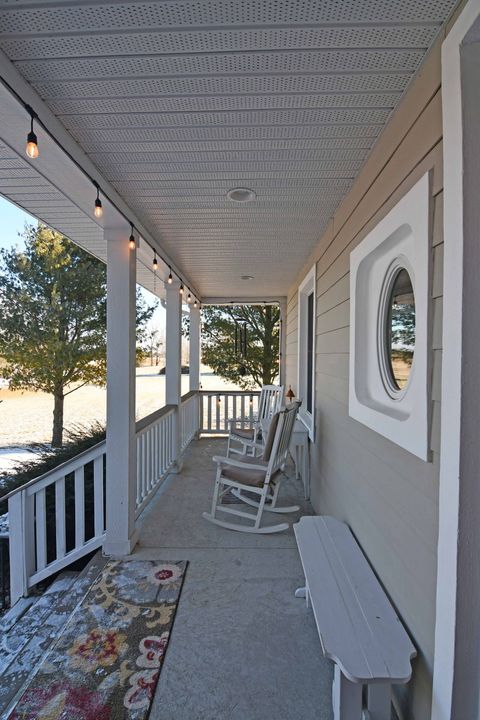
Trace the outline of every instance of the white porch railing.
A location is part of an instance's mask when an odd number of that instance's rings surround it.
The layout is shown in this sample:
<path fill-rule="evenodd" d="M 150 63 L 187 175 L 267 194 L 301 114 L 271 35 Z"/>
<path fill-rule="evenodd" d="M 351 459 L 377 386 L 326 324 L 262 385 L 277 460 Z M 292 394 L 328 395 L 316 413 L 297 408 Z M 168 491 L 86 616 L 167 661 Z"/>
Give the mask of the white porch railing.
<path fill-rule="evenodd" d="M 136 429 L 137 435 L 137 446 L 136 451 L 137 463 L 136 486 L 136 516 L 137 518 L 148 503 L 152 496 L 177 459 L 175 441 L 176 405 L 167 405 L 158 411 L 146 417 L 137 423 Z"/>
<path fill-rule="evenodd" d="M 105 536 L 106 462 L 106 442 L 103 441 L 54 469 L 6 495 L 2 500 L 8 500 L 10 560 L 10 596 L 12 605 L 33 586 L 101 546 Z M 198 397 L 196 392 L 183 396 L 179 410 L 173 405 L 167 406 L 139 421 L 136 426 L 137 458 L 136 489 L 136 518 L 141 513 L 182 452 L 199 430 Z"/>
<path fill-rule="evenodd" d="M 103 441 L 42 476 L 31 481 L 8 495 L 10 561 L 10 595 L 12 604 L 34 585 L 99 547 L 103 541 L 105 526 L 105 464 L 106 442 Z"/>
<path fill-rule="evenodd" d="M 200 407 L 200 433 L 205 434 L 227 435 L 229 430 L 229 420 L 234 419 L 241 427 L 245 427 L 252 423 L 258 412 L 260 391 L 199 391 Z"/>
<path fill-rule="evenodd" d="M 180 416 L 180 449 L 182 453 L 199 431 L 200 427 L 199 420 L 199 395 L 197 391 L 192 391 L 181 397 Z"/>

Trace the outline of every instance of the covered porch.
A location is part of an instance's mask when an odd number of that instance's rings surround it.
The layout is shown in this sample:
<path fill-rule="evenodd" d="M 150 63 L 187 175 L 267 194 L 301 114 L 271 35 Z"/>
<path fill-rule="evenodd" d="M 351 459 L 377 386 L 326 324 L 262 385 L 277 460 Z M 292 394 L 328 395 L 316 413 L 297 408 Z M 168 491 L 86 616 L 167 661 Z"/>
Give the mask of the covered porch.
<path fill-rule="evenodd" d="M 281 308 L 279 382 L 303 400 L 302 415 L 312 470 L 311 505 L 305 500 L 305 465 L 301 483 L 291 465 L 282 491 L 302 506 L 299 515 L 331 515 L 348 526 L 419 653 L 410 683 L 397 688 L 392 699 L 400 720 L 470 720 L 478 715 L 480 654 L 470 641 L 477 621 L 480 583 L 471 547 L 478 546 L 478 372 L 464 360 L 478 357 L 478 279 L 469 275 L 478 267 L 478 192 L 468 208 L 465 199 L 478 184 L 478 73 L 480 53 L 478 0 L 318 2 L 182 2 L 23 0 L 0 8 L 0 192 L 107 264 L 107 440 L 9 495 L 11 595 L 14 604 L 40 582 L 101 547 L 107 557 L 190 561 L 152 718 L 331 718 L 331 665 L 323 659 L 313 617 L 293 594 L 303 577 L 292 530 L 271 537 L 234 533 L 205 523 L 200 514 L 209 507 L 214 477 L 213 455 L 222 450 L 229 417 L 247 423 L 255 417 L 259 392 L 205 392 L 200 388 L 201 306 L 227 304 L 271 304 Z M 166 306 L 166 404 L 144 419 L 135 416 L 135 283 L 155 293 Z M 395 354 L 392 317 L 400 304 L 411 307 L 406 377 L 398 384 L 393 365 Z M 182 312 L 189 313 L 190 392 L 180 392 Z M 395 284 L 404 269 L 411 283 L 395 294 Z M 27 133 L 38 150 L 24 156 Z M 74 520 L 67 529 L 67 497 Z"/>
<path fill-rule="evenodd" d="M 165 663 L 160 678 L 152 708 L 152 718 L 167 720 L 178 718 L 286 719 L 298 716 L 305 720 L 327 720 L 332 717 L 331 700 L 332 663 L 322 658 L 313 617 L 302 600 L 294 597 L 294 591 L 303 581 L 302 569 L 292 530 L 276 535 L 256 535 L 228 532 L 202 519 L 202 511 L 209 509 L 214 477 L 213 454 L 224 454 L 226 443 L 220 438 L 193 440 L 185 454 L 181 473 L 168 478 L 139 520 L 139 539 L 131 559 L 188 560 L 189 564 Z M 313 513 L 310 503 L 304 500 L 302 483 L 294 477 L 294 468 L 290 463 L 287 468 L 288 480 L 282 484 L 282 497 L 288 504 L 301 502 L 301 509 L 297 516 L 281 516 L 291 523 L 300 515 Z"/>

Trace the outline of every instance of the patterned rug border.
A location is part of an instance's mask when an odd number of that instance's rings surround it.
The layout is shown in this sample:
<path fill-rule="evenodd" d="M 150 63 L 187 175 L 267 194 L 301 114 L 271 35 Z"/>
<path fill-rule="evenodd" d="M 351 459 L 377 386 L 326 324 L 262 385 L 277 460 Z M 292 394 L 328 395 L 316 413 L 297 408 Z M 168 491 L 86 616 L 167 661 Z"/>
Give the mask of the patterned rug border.
<path fill-rule="evenodd" d="M 127 560 L 109 560 L 96 577 L 80 601 L 75 606 L 60 636 L 56 638 L 16 702 L 8 720 L 36 720 L 39 711 L 51 720 L 69 718 L 73 712 L 81 710 L 86 720 L 149 720 L 160 676 L 167 654 L 189 563 L 189 560 L 149 560 L 131 558 Z M 127 591 L 141 593 L 156 592 L 155 598 L 130 598 Z M 140 576 L 134 575 L 139 565 L 147 568 Z M 119 585 L 115 587 L 115 578 L 121 579 Z M 159 625 L 158 635 L 151 634 Z M 92 687 L 92 676 L 97 684 Z M 114 585 L 115 595 L 109 586 Z M 128 581 L 122 584 L 124 576 Z"/>

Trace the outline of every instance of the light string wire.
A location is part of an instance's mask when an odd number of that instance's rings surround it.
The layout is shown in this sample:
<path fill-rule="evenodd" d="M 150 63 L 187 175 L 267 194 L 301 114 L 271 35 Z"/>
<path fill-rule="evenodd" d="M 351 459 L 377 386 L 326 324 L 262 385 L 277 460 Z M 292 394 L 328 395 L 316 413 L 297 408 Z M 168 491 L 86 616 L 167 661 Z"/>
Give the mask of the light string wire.
<path fill-rule="evenodd" d="M 174 269 L 172 270 L 171 262 L 166 260 L 162 254 L 139 232 L 135 225 L 125 213 L 117 204 L 102 188 L 99 184 L 70 152 L 41 119 L 29 103 L 26 102 L 22 97 L 3 76 L 0 75 L 0 80 L 4 86 L 16 99 L 23 107 L 29 116 L 33 127 L 33 120 L 40 126 L 69 159 L 92 184 L 95 190 L 96 196 L 100 194 L 108 201 L 130 226 L 133 234 L 133 230 L 136 230 L 150 250 L 157 256 L 168 269 L 170 274 L 174 274 L 180 282 L 182 288 L 186 284 L 180 274 Z M 199 299 L 194 295 L 194 296 L 201 305 Z"/>

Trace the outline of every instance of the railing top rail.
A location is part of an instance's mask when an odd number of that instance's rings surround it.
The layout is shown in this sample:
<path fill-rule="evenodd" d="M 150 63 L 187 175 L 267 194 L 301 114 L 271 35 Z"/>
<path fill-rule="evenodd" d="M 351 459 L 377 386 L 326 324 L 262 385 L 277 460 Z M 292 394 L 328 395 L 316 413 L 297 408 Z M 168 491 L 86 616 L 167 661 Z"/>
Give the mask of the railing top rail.
<path fill-rule="evenodd" d="M 181 396 L 181 404 L 183 404 L 189 400 L 191 398 L 197 395 L 200 391 L 196 390 L 192 390 Z"/>
<path fill-rule="evenodd" d="M 43 474 L 34 478 L 21 486 L 0 497 L 1 502 L 6 501 L 21 491 L 27 490 L 34 485 L 46 482 L 44 481 L 51 479 L 53 483 L 58 477 L 68 474 L 100 454 L 100 450 L 107 444 L 105 439 L 62 463 Z M 136 433 L 140 432 L 159 419 L 175 410 L 175 405 L 167 405 L 136 422 Z"/>
<path fill-rule="evenodd" d="M 83 463 L 78 461 L 84 460 L 86 456 L 90 456 L 92 460 L 94 456 L 98 456 L 102 447 L 106 445 L 106 440 L 103 440 L 62 463 L 43 474 L 31 480 L 19 487 L 0 497 L 0 501 L 2 502 L 10 498 L 16 494 L 31 487 L 31 486 L 47 479 L 54 475 L 60 475 L 75 471 L 75 467 L 71 467 L 74 465 L 77 467 Z M 63 472 L 67 467 L 71 468 L 67 472 Z"/>
<path fill-rule="evenodd" d="M 219 396 L 227 395 L 234 396 L 259 396 L 261 392 L 260 390 L 247 390 L 243 391 L 243 390 L 238 391 L 234 390 L 200 390 L 198 391 L 201 395 Z"/>
<path fill-rule="evenodd" d="M 176 406 L 174 405 L 166 405 L 136 422 L 136 433 L 138 433 L 145 429 L 150 425 L 157 421 L 163 417 L 171 413 L 175 410 Z"/>

